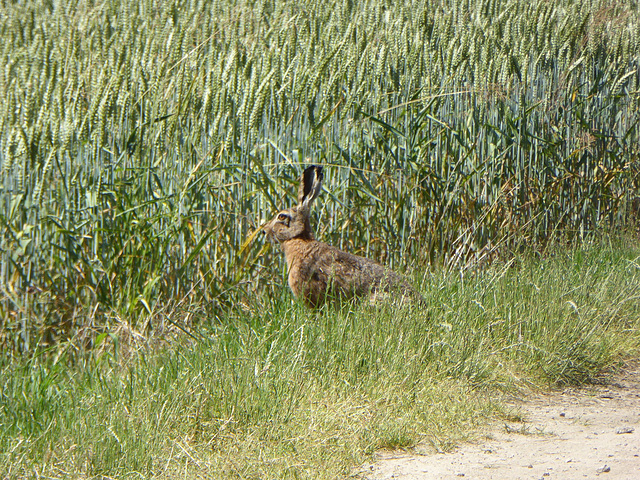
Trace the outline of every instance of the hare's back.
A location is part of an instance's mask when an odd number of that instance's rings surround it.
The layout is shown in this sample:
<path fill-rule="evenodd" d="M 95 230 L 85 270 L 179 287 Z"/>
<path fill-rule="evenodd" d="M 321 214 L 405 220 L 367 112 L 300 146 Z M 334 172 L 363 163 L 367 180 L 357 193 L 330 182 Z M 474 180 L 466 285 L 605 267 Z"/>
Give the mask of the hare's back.
<path fill-rule="evenodd" d="M 372 260 L 339 249 L 318 241 L 312 241 L 298 245 L 296 260 L 291 262 L 289 274 L 289 283 L 292 290 L 297 297 L 302 296 L 309 305 L 316 306 L 323 302 L 327 295 L 343 298 L 347 298 L 365 296 L 380 291 L 403 291 L 412 289 L 401 276 Z"/>
<path fill-rule="evenodd" d="M 356 296 L 365 295 L 380 289 L 387 290 L 394 290 L 407 284 L 400 276 L 391 270 L 370 259 L 340 250 L 334 247 L 328 246 L 321 259 L 322 269 L 330 274 L 333 283 L 349 296 Z"/>

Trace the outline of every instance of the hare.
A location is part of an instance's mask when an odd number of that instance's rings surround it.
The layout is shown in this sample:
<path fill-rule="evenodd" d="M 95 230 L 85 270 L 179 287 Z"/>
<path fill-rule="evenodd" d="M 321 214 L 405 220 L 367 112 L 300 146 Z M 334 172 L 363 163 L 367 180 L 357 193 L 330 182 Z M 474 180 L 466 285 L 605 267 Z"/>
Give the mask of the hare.
<path fill-rule="evenodd" d="M 313 165 L 306 168 L 300 179 L 297 206 L 281 211 L 263 227 L 263 231 L 272 243 L 278 242 L 284 252 L 288 269 L 288 283 L 295 297 L 303 300 L 309 307 L 316 308 L 320 306 L 329 298 L 340 299 L 367 296 L 374 302 L 383 292 L 399 294 L 400 298 L 424 301 L 400 275 L 369 259 L 342 251 L 337 248 L 316 240 L 310 225 L 310 204 L 321 194 L 323 177 L 323 167 Z"/>

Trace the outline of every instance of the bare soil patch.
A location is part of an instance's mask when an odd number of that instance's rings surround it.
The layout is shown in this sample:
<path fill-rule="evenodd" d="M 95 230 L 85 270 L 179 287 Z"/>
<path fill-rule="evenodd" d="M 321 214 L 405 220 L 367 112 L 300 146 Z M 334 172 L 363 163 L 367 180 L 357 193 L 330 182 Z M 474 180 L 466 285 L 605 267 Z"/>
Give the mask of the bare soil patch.
<path fill-rule="evenodd" d="M 419 454 L 415 452 L 380 452 L 373 463 L 362 467 L 355 477 L 365 480 L 459 479 L 579 479 L 640 480 L 640 364 L 635 363 L 604 386 L 596 386 L 538 395 L 512 401 L 513 405 L 521 410 L 522 422 L 510 422 L 494 423 L 485 437 L 477 443 L 461 446 L 451 453 Z"/>

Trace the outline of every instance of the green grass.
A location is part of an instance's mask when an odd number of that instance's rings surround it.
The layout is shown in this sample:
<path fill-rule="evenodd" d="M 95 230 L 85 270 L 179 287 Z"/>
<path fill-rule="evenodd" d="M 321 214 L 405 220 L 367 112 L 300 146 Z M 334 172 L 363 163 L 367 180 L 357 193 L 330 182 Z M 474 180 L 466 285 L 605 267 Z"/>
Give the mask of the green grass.
<path fill-rule="evenodd" d="M 525 255 L 475 274 L 438 272 L 425 275 L 421 286 L 429 307 L 421 311 L 408 307 L 353 305 L 314 312 L 292 302 L 283 284 L 284 295 L 279 299 L 257 298 L 239 314 L 211 320 L 166 342 L 154 337 L 137 347 L 130 330 L 115 331 L 84 357 L 46 354 L 2 365 L 0 415 L 0 477 L 220 478 L 341 478 L 380 448 L 409 448 L 419 443 L 442 451 L 477 434 L 488 420 L 509 415 L 500 402 L 500 394 L 595 381 L 640 352 L 640 251 L 634 238 L 627 241 L 585 243 L 577 248 L 556 247 L 541 255 Z"/>

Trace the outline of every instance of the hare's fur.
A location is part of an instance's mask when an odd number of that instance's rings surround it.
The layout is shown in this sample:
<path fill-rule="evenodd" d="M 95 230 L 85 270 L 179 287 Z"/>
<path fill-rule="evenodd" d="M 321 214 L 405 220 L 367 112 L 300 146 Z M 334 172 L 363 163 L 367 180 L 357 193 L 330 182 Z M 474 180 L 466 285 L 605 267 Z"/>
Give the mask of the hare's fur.
<path fill-rule="evenodd" d="M 318 307 L 326 301 L 328 296 L 338 299 L 343 299 L 371 295 L 373 299 L 378 292 L 398 292 L 401 298 L 421 298 L 402 277 L 372 260 L 342 251 L 337 248 L 315 240 L 309 221 L 310 205 L 321 192 L 323 176 L 322 166 L 310 166 L 304 172 L 300 181 L 297 206 L 281 211 L 263 228 L 269 239 L 280 244 L 284 252 L 288 268 L 288 283 L 296 298 L 302 298 L 310 307 Z"/>

